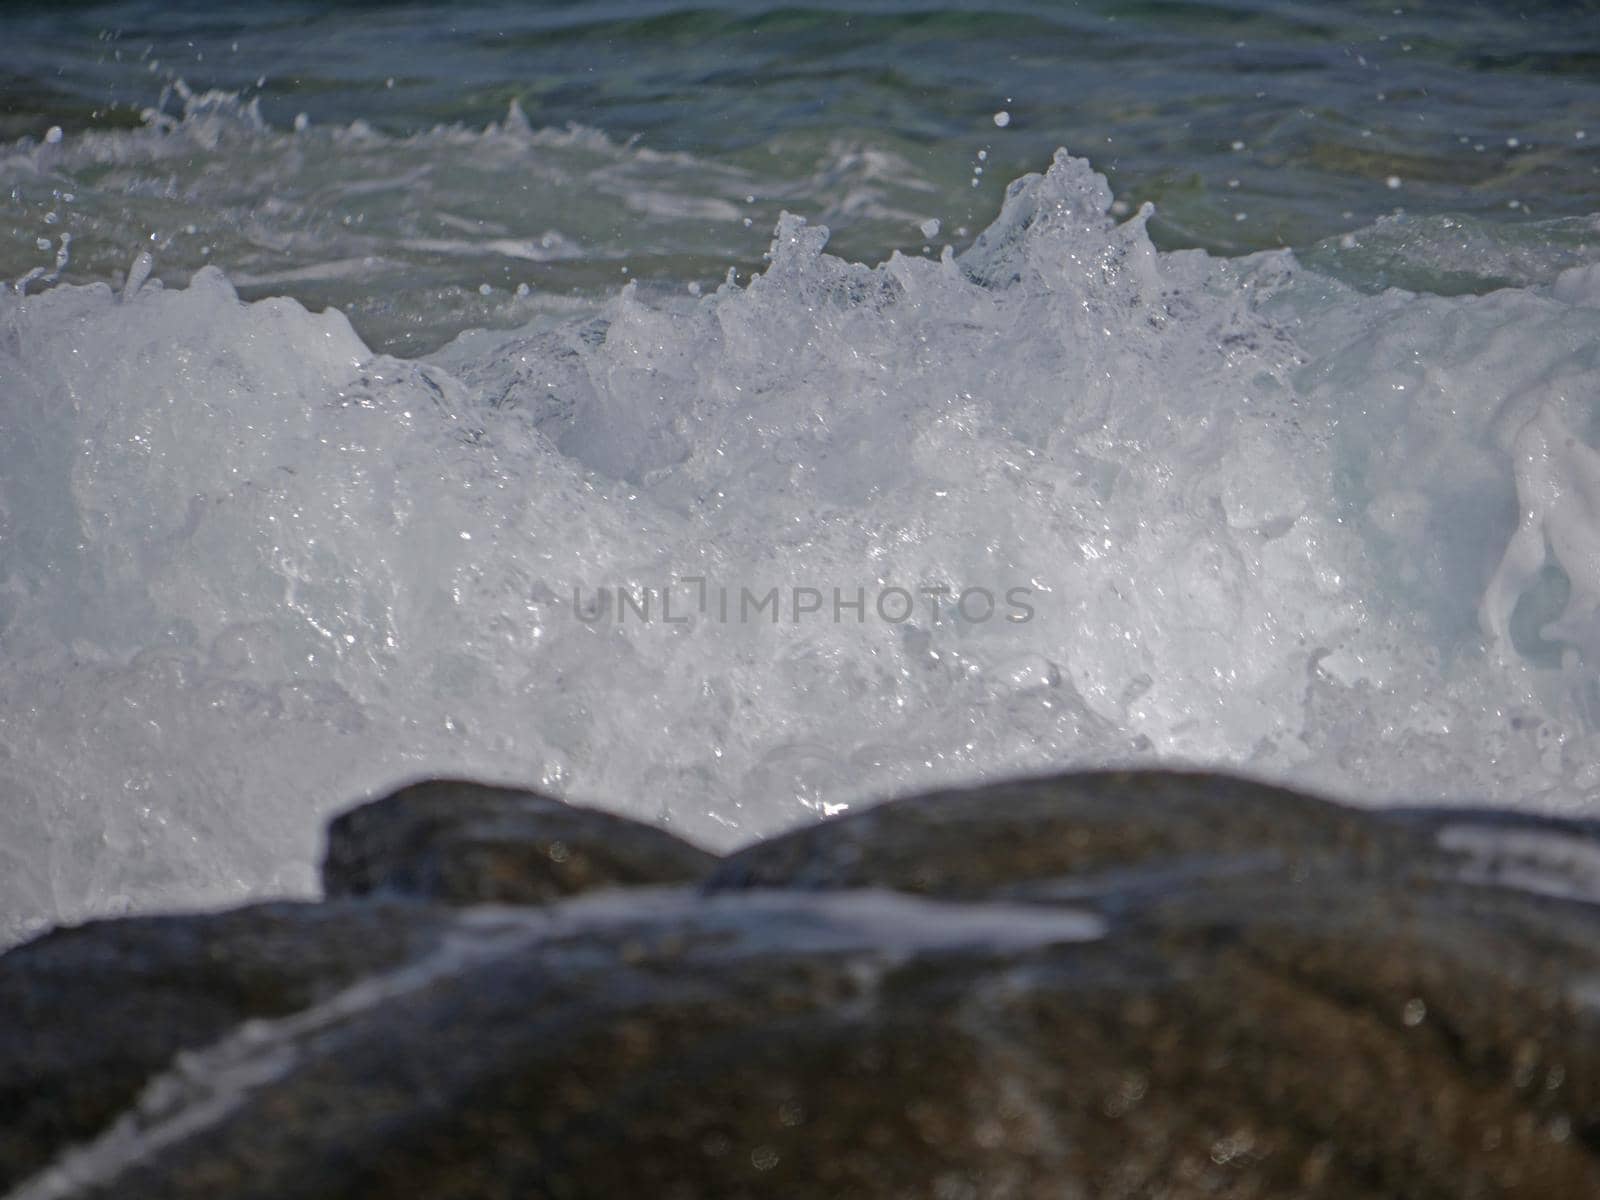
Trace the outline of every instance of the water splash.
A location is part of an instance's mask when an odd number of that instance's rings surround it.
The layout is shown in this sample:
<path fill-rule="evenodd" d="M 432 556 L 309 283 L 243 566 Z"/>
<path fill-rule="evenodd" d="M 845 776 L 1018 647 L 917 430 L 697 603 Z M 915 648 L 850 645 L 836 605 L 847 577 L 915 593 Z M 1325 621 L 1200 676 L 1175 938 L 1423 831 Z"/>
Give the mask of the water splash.
<path fill-rule="evenodd" d="M 0 297 L 0 535 L 7 550 L 0 579 L 0 762 L 7 929 L 104 912 L 311 891 L 319 820 L 360 793 L 427 771 L 501 777 L 645 816 L 722 846 L 898 790 L 1033 770 L 1139 761 L 1229 764 L 1362 796 L 1577 807 L 1595 798 L 1600 700 L 1584 646 L 1542 656 L 1511 614 L 1512 656 L 1486 654 L 1476 607 L 1518 520 L 1509 436 L 1545 403 L 1593 444 L 1600 312 L 1576 281 L 1465 297 L 1359 292 L 1276 252 L 1233 261 L 1154 249 L 1145 209 L 1118 225 L 1105 179 L 1063 153 L 1047 173 L 1014 182 L 999 217 L 968 252 L 864 266 L 826 254 L 827 230 L 784 216 L 763 274 L 697 298 L 626 287 L 594 314 L 507 331 L 475 330 L 421 360 L 375 354 L 342 316 L 277 298 L 246 305 L 214 268 L 121 305 L 103 284 Z M 964 591 L 1024 589 L 1032 616 L 1016 622 L 956 602 Z M 579 614 L 572 600 L 604 586 L 650 608 Z M 778 613 L 723 613 L 718 593 L 778 594 Z M 893 588 L 913 601 L 904 617 L 877 604 Z"/>

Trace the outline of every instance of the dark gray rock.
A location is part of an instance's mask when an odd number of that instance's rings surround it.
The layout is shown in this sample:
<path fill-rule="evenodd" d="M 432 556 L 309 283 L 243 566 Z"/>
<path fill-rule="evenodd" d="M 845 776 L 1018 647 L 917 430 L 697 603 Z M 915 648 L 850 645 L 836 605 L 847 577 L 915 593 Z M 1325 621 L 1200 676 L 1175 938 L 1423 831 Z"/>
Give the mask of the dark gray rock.
<path fill-rule="evenodd" d="M 715 857 L 662 830 L 603 811 L 575 806 L 530 791 L 452 780 L 431 780 L 414 784 L 336 817 L 330 825 L 322 880 L 330 897 L 386 892 L 416 896 L 453 904 L 499 903 L 536 904 L 602 887 L 681 883 L 703 879 Z"/>
<path fill-rule="evenodd" d="M 1080 773 L 932 793 L 885 803 L 756 844 L 722 860 L 707 882 L 708 889 L 767 887 L 822 889 L 875 886 L 950 898 L 1031 892 L 1053 882 L 1065 882 L 1073 895 L 1103 878 L 1111 890 L 1122 890 L 1147 874 L 1163 886 L 1189 875 L 1210 882 L 1240 874 L 1304 874 L 1322 869 L 1366 871 L 1396 877 L 1437 858 L 1429 829 L 1390 821 L 1288 789 L 1212 773 L 1129 771 Z"/>
<path fill-rule="evenodd" d="M 1093 1197 L 1097 1200 L 1548 1200 L 1600 1196 L 1600 911 L 1590 901 L 1600 845 L 1584 825 L 1455 813 L 1371 814 L 1225 777 L 1150 773 L 1077 776 L 907 800 L 750 849 L 719 871 L 716 885 L 600 891 L 541 906 L 435 910 L 448 934 L 431 950 L 401 954 L 355 985 L 221 1038 L 163 1074 L 140 1111 L 58 1159 L 59 1175 L 17 1194 L 102 1198 L 571 1198 Z"/>
<path fill-rule="evenodd" d="M 360 978 L 434 949 L 445 923 L 440 914 L 417 904 L 388 902 L 379 904 L 271 904 L 218 914 L 110 920 L 53 931 L 0 957 L 0 1192 L 43 1166 L 63 1146 L 95 1135 L 134 1100 L 147 1080 L 168 1066 L 175 1054 L 214 1042 L 247 1019 L 284 1016 L 326 999 Z"/>
<path fill-rule="evenodd" d="M 181 1099 L 143 1130 L 159 1150 L 85 1155 L 86 1197 L 817 1197 L 924 1195 L 1151 1197 L 1576 1197 L 1600 1194 L 1594 1099 L 1596 1026 L 1560 985 L 1600 966 L 1592 936 L 1503 906 L 1465 919 L 1456 906 L 1360 887 L 1246 913 L 1103 931 L 1071 909 L 938 902 L 869 892 L 655 897 L 649 916 L 565 906 L 560 921 L 482 927 L 477 958 L 458 947 L 437 967 L 387 977 L 366 1006 L 292 1019 L 192 1066 Z M 294 1065 L 217 1112 L 215 1093 L 192 1078 L 257 1079 L 259 1063 Z"/>

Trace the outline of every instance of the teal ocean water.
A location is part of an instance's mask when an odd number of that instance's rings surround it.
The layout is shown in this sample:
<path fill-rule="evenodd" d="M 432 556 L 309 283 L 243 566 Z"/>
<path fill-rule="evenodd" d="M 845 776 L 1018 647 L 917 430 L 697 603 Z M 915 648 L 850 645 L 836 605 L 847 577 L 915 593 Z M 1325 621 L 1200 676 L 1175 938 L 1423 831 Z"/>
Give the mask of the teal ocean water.
<path fill-rule="evenodd" d="M 1403 4 L 1391 0 L 978 4 L 480 3 L 448 4 L 10 4 L 0 11 L 0 138 L 40 140 L 59 127 L 65 151 L 33 179 L 13 166 L 0 193 L 0 277 L 54 262 L 38 241 L 74 234 L 67 280 L 113 277 L 136 247 L 152 240 L 175 277 L 211 261 L 246 277 L 246 294 L 274 289 L 345 306 L 381 342 L 418 349 L 467 324 L 515 320 L 522 312 L 477 296 L 479 287 L 602 296 L 622 277 L 676 283 L 756 268 L 779 210 L 829 224 L 836 251 L 861 260 L 968 241 L 997 213 L 1004 185 L 1065 146 L 1104 172 L 1122 204 L 1155 203 L 1155 244 L 1233 254 L 1292 245 L 1361 282 L 1470 290 L 1527 279 L 1589 238 L 1600 186 L 1600 10 L 1589 4 Z M 468 136 L 503 121 L 514 104 L 539 138 L 539 163 Z M 1383 222 L 1363 254 L 1340 254 L 1338 237 Z M 209 116 L 171 137 L 138 137 L 196 110 Z"/>

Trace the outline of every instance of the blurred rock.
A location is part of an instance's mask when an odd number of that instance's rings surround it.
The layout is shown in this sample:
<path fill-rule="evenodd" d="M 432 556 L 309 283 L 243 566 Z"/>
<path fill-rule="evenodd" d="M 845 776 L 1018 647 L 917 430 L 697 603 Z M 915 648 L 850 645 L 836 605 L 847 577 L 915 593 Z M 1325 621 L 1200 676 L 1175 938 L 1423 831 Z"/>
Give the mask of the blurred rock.
<path fill-rule="evenodd" d="M 1304 1200 L 1572 1198 L 1600 1196 L 1600 912 L 1588 900 L 1600 846 L 1590 825 L 1489 814 L 1361 811 L 1223 776 L 1127 773 L 1071 776 L 903 800 L 754 847 L 719 866 L 711 885 L 601 891 L 522 907 L 434 908 L 343 900 L 329 910 L 432 931 L 381 963 L 350 945 L 359 983 L 283 991 L 283 1015 L 222 1033 L 159 1075 L 136 1114 L 64 1155 L 16 1198 L 548 1198 L 895 1197 Z M 93 972 L 29 1018 L 49 1036 L 117 1045 L 127 1020 L 171 1022 L 236 994 L 236 971 L 212 978 L 200 962 L 227 947 L 210 934 L 151 969 L 170 981 L 170 1005 L 94 1021 L 117 971 Z M 98 944 L 141 963 L 130 921 L 80 931 L 79 960 Z M 0 1002 L 41 969 L 45 940 L 0 960 Z M 83 1088 L 69 1071 L 38 1083 L 36 1105 L 70 1105 Z M 435 853 L 427 837 L 383 843 L 385 870 L 402 870 L 402 844 Z M 358 812 L 415 821 L 417 810 L 388 802 Z M 82 1072 L 116 1056 L 105 1048 L 84 1054 Z M 343 944 L 305 927 L 308 946 Z"/>
<path fill-rule="evenodd" d="M 715 861 L 713 856 L 659 829 L 606 812 L 571 805 L 530 791 L 452 780 L 432 780 L 414 784 L 336 817 L 330 824 L 322 880 L 330 897 L 384 892 L 423 897 L 449 904 L 537 904 L 602 887 L 682 883 L 702 879 Z"/>
<path fill-rule="evenodd" d="M 134 1101 L 146 1081 L 169 1065 L 176 1053 L 208 1045 L 250 1019 L 283 1016 L 325 1000 L 349 984 L 436 947 L 444 921 L 437 911 L 414 903 L 269 904 L 227 913 L 111 920 L 53 931 L 0 957 L 0 1192 L 42 1167 L 59 1147 L 94 1135 Z"/>
<path fill-rule="evenodd" d="M 1076 895 L 1103 877 L 1112 891 L 1125 889 L 1142 873 L 1167 886 L 1179 876 L 1194 876 L 1210 884 L 1237 874 L 1299 874 L 1322 869 L 1399 875 L 1417 868 L 1419 855 L 1433 858 L 1431 835 L 1287 789 L 1216 774 L 1134 771 L 1073 774 L 926 794 L 873 807 L 762 842 L 723 860 L 708 882 L 708 889 L 770 887 L 813 889 L 876 886 L 945 897 L 1032 894 L 1055 887 Z"/>

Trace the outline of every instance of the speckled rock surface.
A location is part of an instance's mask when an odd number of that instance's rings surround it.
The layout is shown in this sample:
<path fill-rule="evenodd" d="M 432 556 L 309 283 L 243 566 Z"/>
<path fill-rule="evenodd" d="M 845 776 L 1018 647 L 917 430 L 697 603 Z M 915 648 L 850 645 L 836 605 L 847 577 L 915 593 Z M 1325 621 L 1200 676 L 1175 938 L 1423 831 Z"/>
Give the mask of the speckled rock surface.
<path fill-rule="evenodd" d="M 43 1166 L 64 1145 L 95 1135 L 135 1100 L 146 1081 L 171 1063 L 177 1053 L 208 1045 L 249 1019 L 284 1016 L 324 1000 L 361 979 L 436 948 L 445 922 L 439 911 L 413 903 L 387 901 L 379 903 L 271 904 L 221 914 L 130 918 L 53 931 L 0 957 L 0 1192 Z"/>
<path fill-rule="evenodd" d="M 533 792 L 455 780 L 431 780 L 414 784 L 336 817 L 330 824 L 322 880 L 330 897 L 385 892 L 424 897 L 447 903 L 539 903 L 601 887 L 690 882 L 704 877 L 714 861 L 713 856 L 657 828 L 593 809 L 574 806 Z"/>
<path fill-rule="evenodd" d="M 1394 878 L 1435 862 L 1435 842 L 1423 821 L 1392 821 L 1291 790 L 1216 774 L 1136 771 L 1084 773 L 932 793 L 883 804 L 762 842 L 725 858 L 707 883 L 710 889 L 765 887 L 821 889 L 874 885 L 947 898 L 1037 892 L 1058 883 L 1075 892 L 1103 877 L 1111 887 L 1125 886 L 1146 873 L 1164 884 L 1190 874 L 1214 883 L 1234 875 L 1304 875 L 1324 871 L 1372 873 Z"/>
<path fill-rule="evenodd" d="M 17 1197 L 611 1198 L 856 1197 L 1313 1200 L 1574 1198 L 1600 1195 L 1600 846 L 1589 825 L 1492 814 L 1360 811 L 1220 776 L 1140 773 L 1072 776 L 906 800 L 789 835 L 724 861 L 710 881 L 607 889 L 521 907 L 399 906 L 361 898 L 333 906 L 428 932 L 384 962 L 359 961 L 349 986 L 288 996 L 272 1019 L 218 1033 L 179 1062 L 155 1069 L 144 1108 L 67 1149 L 52 1143 L 55 1175 L 37 1175 Z M 63 1013 L 32 1018 L 87 1038 L 98 985 L 58 986 Z M 0 960 L 0 993 L 40 971 L 34 946 Z M 180 956 L 163 969 L 176 993 L 220 988 Z M 128 922 L 81 931 L 85 944 L 121 945 Z"/>

